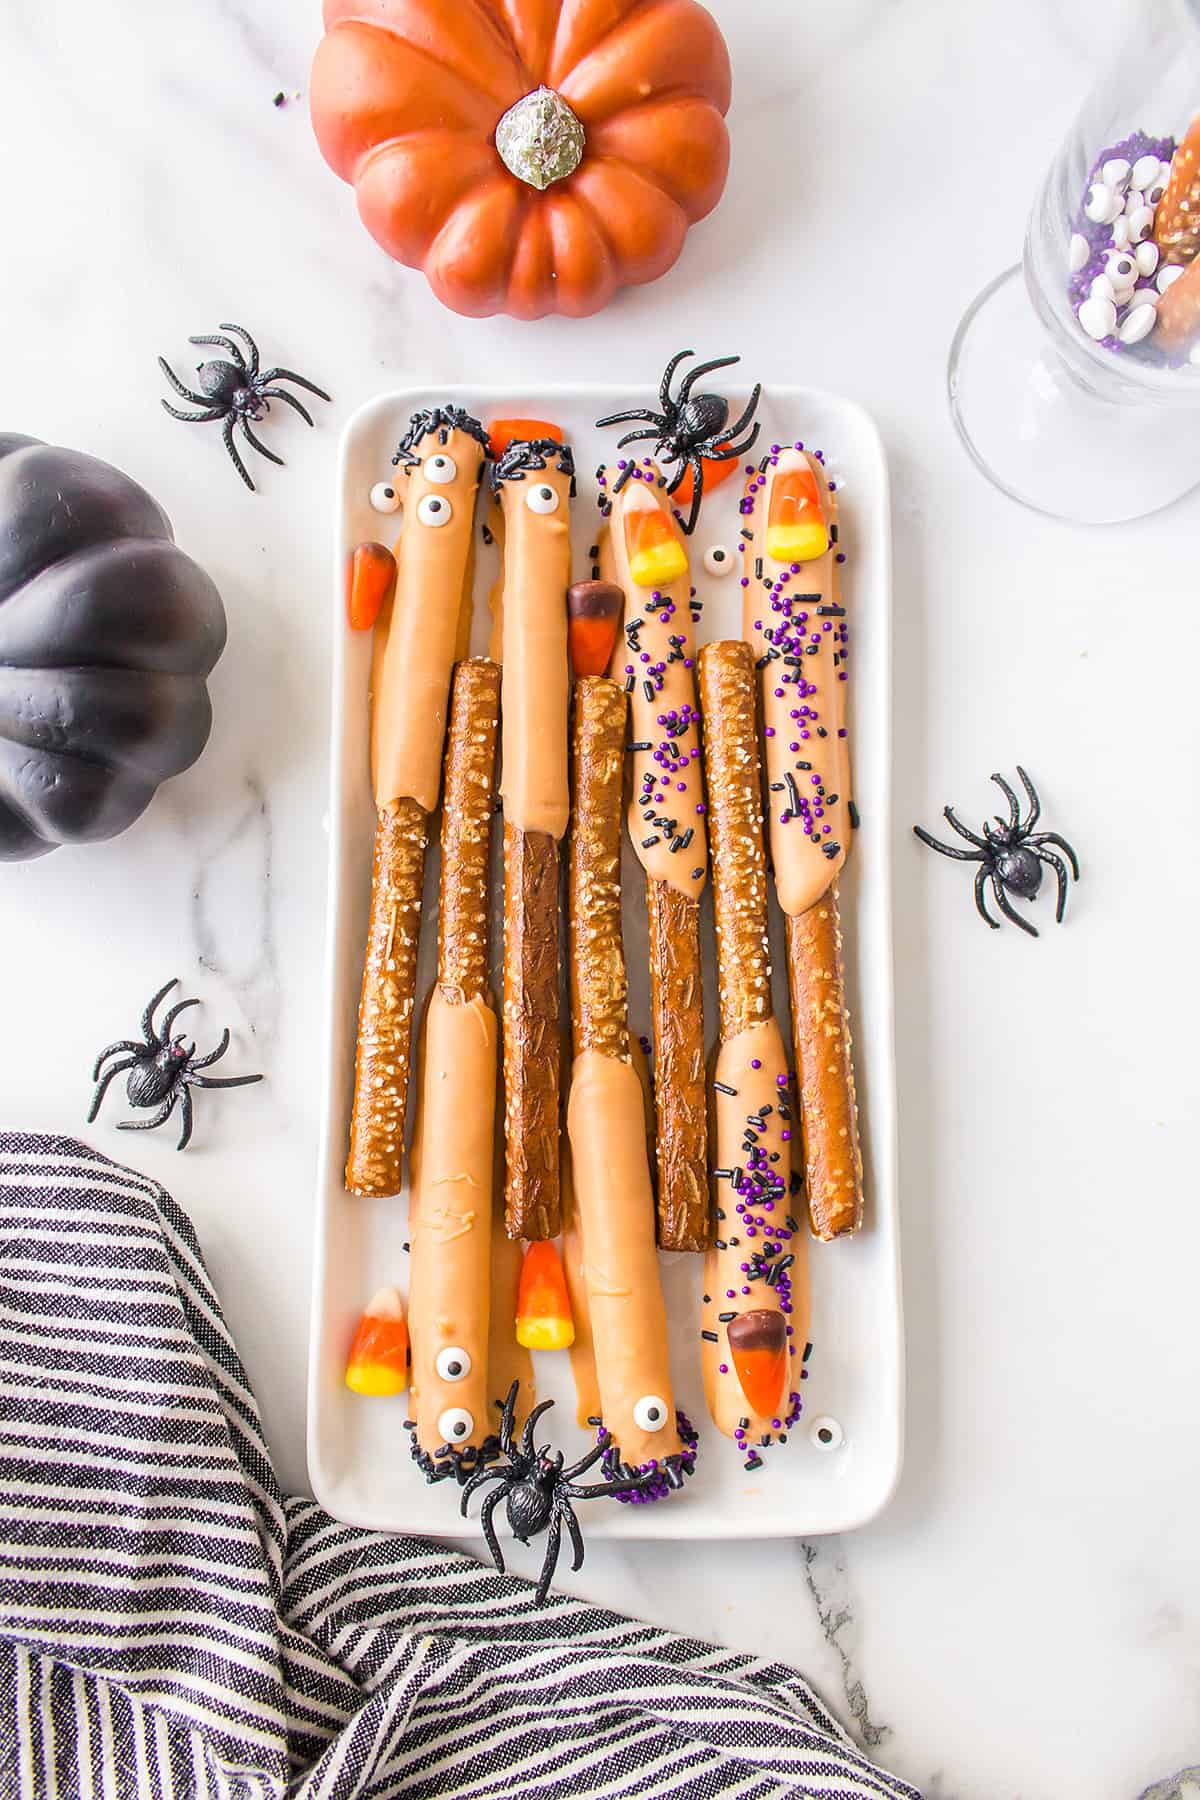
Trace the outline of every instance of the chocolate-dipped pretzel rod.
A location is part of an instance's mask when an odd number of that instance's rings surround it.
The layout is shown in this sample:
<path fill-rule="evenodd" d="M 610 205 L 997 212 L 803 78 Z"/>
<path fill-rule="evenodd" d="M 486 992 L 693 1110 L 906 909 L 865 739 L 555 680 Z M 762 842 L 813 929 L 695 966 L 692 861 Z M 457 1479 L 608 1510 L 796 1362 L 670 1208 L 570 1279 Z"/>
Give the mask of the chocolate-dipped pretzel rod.
<path fill-rule="evenodd" d="M 711 1238 L 707 1167 L 707 1116 L 700 936 L 700 898 L 707 876 L 708 853 L 695 681 L 691 583 L 683 539 L 664 494 L 665 478 L 649 459 L 601 474 L 612 507 L 600 547 L 600 572 L 623 592 L 623 624 L 609 670 L 630 695 L 632 779 L 627 817 L 631 841 L 645 871 L 656 1083 L 659 1242 L 666 1250 L 703 1250 Z"/>
<path fill-rule="evenodd" d="M 699 660 L 711 831 L 721 1037 L 714 1074 L 716 1240 L 705 1261 L 701 1346 L 706 1395 L 714 1422 L 746 1454 L 748 1470 L 759 1466 L 758 1450 L 784 1437 L 800 1412 L 799 1381 L 809 1315 L 806 1238 L 795 1222 L 791 1165 L 793 1102 L 784 1041 L 773 1012 L 767 926 L 767 881 L 761 824 L 754 657 L 745 642 L 717 642 L 703 648 Z"/>
<path fill-rule="evenodd" d="M 423 1024 L 419 1100 L 412 1158 L 409 1324 L 412 1349 L 413 1454 L 430 1481 L 454 1474 L 463 1480 L 494 1447 L 488 1350 L 490 1305 L 498 1028 L 488 989 L 489 861 L 501 671 L 485 658 L 460 663 L 455 673 L 445 763 L 437 980 Z"/>
<path fill-rule="evenodd" d="M 503 1044 L 506 1156 L 505 1218 L 508 1235 L 536 1240 L 556 1236 L 560 1228 L 559 1155 L 560 1062 L 559 947 L 560 942 L 559 847 L 569 816 L 567 761 L 568 669 L 566 591 L 570 577 L 569 504 L 575 489 L 572 455 L 564 445 L 548 438 L 510 443 L 492 471 L 504 519 L 502 618 L 502 781 L 505 879 Z"/>
<path fill-rule="evenodd" d="M 370 915 L 359 1011 L 355 1079 L 345 1180 L 348 1191 L 364 1196 L 393 1195 L 400 1189 L 423 878 L 430 817 L 437 805 L 448 693 L 471 552 L 473 512 L 486 441 L 481 426 L 459 408 L 447 407 L 416 414 L 396 454 L 404 500 L 404 528 L 399 539 L 395 595 L 379 621 L 372 681 L 372 771 L 377 816 Z"/>
<path fill-rule="evenodd" d="M 743 503 L 743 634 L 758 661 L 767 782 L 767 817 L 777 896 L 786 919 L 789 984 L 809 1215 L 815 1236 L 830 1239 L 858 1230 L 863 1214 L 862 1168 L 850 1028 L 845 995 L 837 885 L 854 821 L 846 721 L 847 627 L 840 589 L 836 498 L 820 459 L 796 445 L 773 449 L 747 483 Z"/>
<path fill-rule="evenodd" d="M 693 1466 L 695 1436 L 685 1419 L 676 1413 L 669 1370 L 666 1312 L 658 1268 L 642 1084 L 631 1059 L 621 927 L 620 849 L 626 706 L 622 689 L 600 676 L 575 684 L 574 787 L 568 885 L 573 1058 L 568 1119 L 577 1231 L 582 1235 L 582 1260 L 603 1427 L 612 1440 L 603 1460 L 606 1474 L 616 1480 L 655 1465 L 663 1478 L 630 1498 L 656 1498 L 680 1485 Z"/>

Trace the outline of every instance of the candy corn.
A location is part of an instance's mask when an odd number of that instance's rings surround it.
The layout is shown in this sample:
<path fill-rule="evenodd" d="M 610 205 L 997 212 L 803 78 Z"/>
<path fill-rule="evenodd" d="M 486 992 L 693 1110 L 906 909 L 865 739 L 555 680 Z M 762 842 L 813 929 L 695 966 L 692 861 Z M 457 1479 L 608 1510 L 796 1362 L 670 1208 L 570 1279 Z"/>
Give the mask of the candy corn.
<path fill-rule="evenodd" d="M 685 550 L 670 520 L 650 495 L 639 496 L 642 504 L 635 504 L 632 494 L 624 514 L 625 533 L 630 575 L 637 585 L 645 588 L 662 587 L 688 573 L 688 562 Z"/>
<path fill-rule="evenodd" d="M 489 456 L 496 462 L 500 459 L 511 443 L 550 439 L 559 443 L 563 443 L 563 432 L 557 425 L 543 420 L 517 418 L 491 421 L 487 428 Z"/>
<path fill-rule="evenodd" d="M 567 591 L 569 642 L 572 670 L 577 677 L 606 675 L 621 624 L 624 602 L 622 590 L 614 583 L 598 580 L 588 580 L 574 583 Z"/>
<path fill-rule="evenodd" d="M 382 608 L 392 597 L 397 579 L 397 563 L 391 550 L 376 541 L 357 545 L 352 555 L 348 572 L 347 599 L 348 620 L 352 629 L 365 630 L 373 627 Z"/>
<path fill-rule="evenodd" d="M 516 1336 L 519 1344 L 527 1349 L 549 1350 L 569 1348 L 574 1342 L 575 1330 L 563 1269 L 557 1248 L 551 1239 L 531 1242 L 526 1252 L 519 1282 L 516 1319 Z"/>
<path fill-rule="evenodd" d="M 829 538 L 816 477 L 811 468 L 806 466 L 777 470 L 772 481 L 765 550 L 770 558 L 783 562 L 805 562 L 822 556 L 829 547 Z"/>
<path fill-rule="evenodd" d="M 409 1336 L 402 1297 L 395 1287 L 386 1287 L 377 1292 L 364 1311 L 354 1336 L 345 1373 L 346 1386 L 360 1394 L 373 1396 L 396 1395 L 405 1389 L 408 1379 Z"/>
<path fill-rule="evenodd" d="M 787 1391 L 788 1365 L 786 1323 L 781 1311 L 761 1309 L 743 1313 L 728 1323 L 727 1334 L 733 1365 L 747 1402 L 756 1414 L 769 1419 L 778 1415 Z"/>

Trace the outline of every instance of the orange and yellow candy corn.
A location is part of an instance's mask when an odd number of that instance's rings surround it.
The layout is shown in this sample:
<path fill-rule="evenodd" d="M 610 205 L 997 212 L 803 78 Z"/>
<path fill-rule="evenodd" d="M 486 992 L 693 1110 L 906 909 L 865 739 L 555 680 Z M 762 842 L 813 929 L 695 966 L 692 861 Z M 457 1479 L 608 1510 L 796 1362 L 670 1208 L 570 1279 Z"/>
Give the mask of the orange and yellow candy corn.
<path fill-rule="evenodd" d="M 397 577 L 397 564 L 392 551 L 378 542 L 367 542 L 357 546 L 352 555 L 348 572 L 347 599 L 348 620 L 352 629 L 365 630 L 373 627 L 382 608 L 393 595 Z"/>
<path fill-rule="evenodd" d="M 630 575 L 637 585 L 644 588 L 662 587 L 688 573 L 688 562 L 685 550 L 670 520 L 658 504 L 648 494 L 644 499 L 635 491 L 625 508 L 624 523 Z"/>
<path fill-rule="evenodd" d="M 787 1392 L 788 1364 L 786 1321 L 780 1311 L 761 1309 L 744 1313 L 728 1323 L 727 1334 L 733 1365 L 747 1402 L 756 1414 L 768 1419 L 778 1416 Z"/>
<path fill-rule="evenodd" d="M 829 547 L 829 537 L 817 480 L 811 468 L 806 465 L 802 468 L 788 468 L 777 471 L 772 479 L 766 539 L 767 556 L 782 562 L 805 562 L 822 556 Z"/>
<path fill-rule="evenodd" d="M 526 1251 L 519 1281 L 516 1318 L 516 1336 L 519 1345 L 532 1350 L 568 1349 L 574 1342 L 575 1330 L 563 1267 L 555 1244 L 549 1240 L 531 1242 Z"/>
<path fill-rule="evenodd" d="M 355 1333 L 345 1372 L 345 1384 L 358 1394 L 373 1396 L 397 1395 L 406 1388 L 408 1380 L 409 1336 L 402 1297 L 395 1287 L 385 1287 L 375 1294 L 364 1312 Z"/>

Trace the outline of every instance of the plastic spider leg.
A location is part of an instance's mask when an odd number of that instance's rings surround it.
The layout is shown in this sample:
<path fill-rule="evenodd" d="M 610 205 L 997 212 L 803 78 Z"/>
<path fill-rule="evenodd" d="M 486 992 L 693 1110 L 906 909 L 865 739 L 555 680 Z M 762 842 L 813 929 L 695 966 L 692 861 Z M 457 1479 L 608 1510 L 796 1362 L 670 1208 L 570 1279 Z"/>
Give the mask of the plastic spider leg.
<path fill-rule="evenodd" d="M 1016 794 L 1004 777 L 997 773 L 993 773 L 991 779 L 1001 790 L 1009 804 L 1010 811 L 1009 828 L 1015 832 L 1020 830 L 1020 815 L 1019 804 Z M 998 822 L 1003 828 L 1004 820 L 998 817 Z"/>
<path fill-rule="evenodd" d="M 231 332 L 242 338 L 249 350 L 248 376 L 252 379 L 258 374 L 260 357 L 257 345 L 249 332 L 244 328 L 230 322 L 219 322 L 219 329 L 223 332 Z"/>
<path fill-rule="evenodd" d="M 241 428 L 248 443 L 262 455 L 279 466 L 283 466 L 285 460 L 265 446 L 254 434 L 247 418 L 243 415 L 241 419 Z"/>
<path fill-rule="evenodd" d="M 1035 854 L 1055 871 L 1057 882 L 1056 922 L 1061 924 L 1063 920 L 1067 896 L 1067 869 L 1062 859 L 1053 852 L 1040 846 L 1035 848 Z"/>
<path fill-rule="evenodd" d="M 179 1097 L 178 1090 L 174 1090 L 153 1117 L 147 1120 L 126 1120 L 118 1122 L 117 1129 L 131 1131 L 142 1131 L 154 1129 L 165 1123 L 170 1116 Z"/>
<path fill-rule="evenodd" d="M 197 346 L 216 346 L 225 349 L 233 358 L 239 369 L 248 374 L 246 362 L 241 348 L 229 337 L 214 334 L 189 337 L 188 342 Z"/>
<path fill-rule="evenodd" d="M 688 372 L 681 384 L 677 398 L 677 405 L 681 407 L 687 403 L 696 382 L 703 376 L 723 368 L 732 366 L 740 361 L 740 356 L 729 356 L 694 365 Z"/>
<path fill-rule="evenodd" d="M 566 1482 L 559 1490 L 573 1501 L 605 1497 L 613 1497 L 639 1491 L 660 1479 L 661 1471 L 651 1470 L 625 1479 L 582 1486 L 573 1482 Z"/>
<path fill-rule="evenodd" d="M 260 385 L 274 381 L 287 380 L 295 383 L 307 391 L 327 401 L 331 400 L 330 394 L 299 374 L 285 368 L 277 367 L 264 371 L 258 378 Z"/>
<path fill-rule="evenodd" d="M 189 1070 L 183 1078 L 186 1082 L 201 1088 L 214 1089 L 234 1088 L 259 1082 L 265 1079 L 261 1073 L 231 1078 L 218 1078 L 196 1075 Z"/>
<path fill-rule="evenodd" d="M 534 1446 L 534 1434 L 539 1418 L 554 1406 L 553 1399 L 546 1399 L 533 1408 L 527 1420 L 521 1436 L 519 1454 L 531 1460 L 537 1455 Z"/>
<path fill-rule="evenodd" d="M 223 429 L 223 441 L 227 451 L 245 485 L 254 493 L 255 485 L 242 460 L 233 440 L 233 433 L 236 422 L 236 415 L 230 412 L 226 417 Z"/>
<path fill-rule="evenodd" d="M 468 1516 L 469 1501 L 474 1493 L 488 1482 L 493 1480 L 504 1481 L 506 1472 L 493 1466 L 484 1465 L 470 1476 L 464 1485 L 460 1500 L 460 1513 L 464 1518 Z"/>
<path fill-rule="evenodd" d="M 1080 880 L 1080 871 L 1077 857 L 1072 847 L 1058 833 L 1048 832 L 1026 839 L 1033 848 L 1047 844 L 1053 844 L 1065 852 L 1076 880 Z"/>
<path fill-rule="evenodd" d="M 652 426 L 642 429 L 635 429 L 623 435 L 618 441 L 616 448 L 620 449 L 633 442 L 657 439 L 661 434 L 657 427 Z"/>
<path fill-rule="evenodd" d="M 502 1576 L 506 1571 L 505 1560 L 493 1525 L 493 1516 L 497 1506 L 507 1491 L 505 1487 L 499 1486 L 483 1501 L 480 1512 L 480 1522 L 481 1530 L 497 1571 Z"/>
<path fill-rule="evenodd" d="M 135 1066 L 140 1059 L 140 1054 L 136 1054 L 116 1063 L 99 1079 L 95 1074 L 93 1078 L 99 1082 L 90 1106 L 86 1121 L 89 1125 L 95 1121 L 110 1083 L 119 1074 Z M 128 1047 L 140 1053 L 143 1046 L 130 1044 Z"/>
<path fill-rule="evenodd" d="M 1022 782 L 1029 800 L 1030 814 L 1025 826 L 1026 832 L 1032 831 L 1040 817 L 1040 800 L 1034 785 L 1024 769 L 1017 764 L 1017 773 Z"/>
<path fill-rule="evenodd" d="M 668 423 L 664 416 L 648 408 L 636 408 L 620 411 L 603 417 L 595 421 L 597 428 L 623 423 L 644 422 L 653 424 L 665 431 Z"/>
<path fill-rule="evenodd" d="M 593 1448 L 574 1464 L 564 1469 L 560 1479 L 565 1483 L 573 1481 L 586 1472 L 602 1457 L 611 1440 L 606 1431 Z"/>
<path fill-rule="evenodd" d="M 983 860 L 983 851 L 965 851 L 953 846 L 944 844 L 934 838 L 920 826 L 913 826 L 914 834 L 927 846 L 941 854 L 956 860 Z"/>
<path fill-rule="evenodd" d="M 729 440 L 733 440 L 743 430 L 748 426 L 753 418 L 761 396 L 761 383 L 755 385 L 747 405 L 742 415 L 735 424 L 727 428 L 725 435 Z M 761 426 L 756 424 L 754 430 L 755 438 Z"/>
<path fill-rule="evenodd" d="M 559 1502 L 563 1521 L 565 1522 L 570 1539 L 573 1553 L 572 1570 L 577 1573 L 583 1566 L 585 1558 L 585 1549 L 581 1529 L 569 1499 L 564 1498 Z"/>
<path fill-rule="evenodd" d="M 147 1045 L 157 1048 L 159 1041 L 158 1035 L 154 1027 L 154 1014 L 161 1002 L 172 988 L 178 985 L 179 978 L 172 978 L 153 995 L 145 1008 L 141 1018 L 140 1027 Z"/>
<path fill-rule="evenodd" d="M 994 897 L 1003 915 L 1027 933 L 1036 938 L 1039 934 L 1035 927 L 1015 911 L 1008 899 L 1002 882 L 998 874 L 993 871 L 991 878 Z"/>
<path fill-rule="evenodd" d="M 502 1454 L 511 1460 L 515 1453 L 513 1434 L 516 1409 L 520 1386 L 519 1377 L 512 1382 L 502 1409 L 499 1433 L 499 1440 Z"/>
<path fill-rule="evenodd" d="M 286 403 L 299 413 L 309 426 L 314 426 L 315 420 L 301 402 L 282 388 L 276 387 L 259 388 L 259 398 L 265 399 L 276 398 Z"/>
<path fill-rule="evenodd" d="M 223 408 L 212 408 L 202 412 L 186 412 L 174 407 L 164 399 L 160 399 L 160 403 L 165 411 L 171 416 L 184 422 L 210 422 L 223 416 Z"/>
<path fill-rule="evenodd" d="M 981 850 L 988 851 L 989 847 L 985 839 L 970 831 L 957 817 L 952 807 L 948 806 L 943 809 L 944 816 L 958 834 Z"/>
<path fill-rule="evenodd" d="M 196 393 L 181 382 L 164 358 L 158 356 L 158 365 L 176 393 L 199 407 L 206 409 L 211 407 L 211 396 Z M 164 407 L 168 404 L 163 400 Z"/>
<path fill-rule="evenodd" d="M 186 1148 L 191 1139 L 194 1122 L 194 1117 L 192 1097 L 185 1083 L 181 1085 L 179 1091 L 181 1111 L 182 1128 L 180 1138 L 177 1144 L 177 1150 L 181 1151 Z"/>
<path fill-rule="evenodd" d="M 93 1082 L 99 1080 L 101 1067 L 106 1058 L 111 1055 L 132 1052 L 140 1056 L 144 1051 L 146 1046 L 143 1042 L 135 1040 L 121 1040 L 111 1044 L 99 1053 L 94 1064 L 92 1078 Z"/>
<path fill-rule="evenodd" d="M 556 1509 L 549 1528 L 545 1555 L 535 1597 L 535 1604 L 540 1606 L 545 1601 L 556 1569 L 561 1541 L 561 1513 Z"/>
<path fill-rule="evenodd" d="M 691 455 L 686 459 L 693 471 L 693 486 L 692 497 L 687 520 L 681 524 L 685 535 L 691 536 L 695 531 L 698 521 L 703 497 L 704 481 L 703 466 L 698 456 Z"/>
<path fill-rule="evenodd" d="M 206 1056 L 191 1063 L 191 1070 L 193 1071 L 207 1067 L 219 1060 L 227 1052 L 230 1042 L 230 1032 L 226 1027 L 220 1041 L 215 1049 Z M 164 1025 L 164 1036 L 166 1028 Z"/>
<path fill-rule="evenodd" d="M 191 998 L 178 1003 L 170 1009 L 163 1021 L 158 1035 L 160 1043 L 165 1043 L 169 1041 L 173 1024 L 182 1011 L 200 1004 L 198 998 Z"/>
<path fill-rule="evenodd" d="M 675 403 L 671 399 L 670 394 L 671 382 L 678 367 L 686 359 L 695 355 L 694 350 L 685 350 L 675 354 L 668 362 L 661 381 L 659 393 L 660 403 L 665 412 L 671 410 Z"/>
<path fill-rule="evenodd" d="M 999 929 L 999 921 L 993 919 L 986 907 L 985 894 L 985 884 L 989 875 L 989 871 L 986 866 L 981 868 L 977 873 L 974 886 L 976 907 L 981 916 L 991 929 Z"/>

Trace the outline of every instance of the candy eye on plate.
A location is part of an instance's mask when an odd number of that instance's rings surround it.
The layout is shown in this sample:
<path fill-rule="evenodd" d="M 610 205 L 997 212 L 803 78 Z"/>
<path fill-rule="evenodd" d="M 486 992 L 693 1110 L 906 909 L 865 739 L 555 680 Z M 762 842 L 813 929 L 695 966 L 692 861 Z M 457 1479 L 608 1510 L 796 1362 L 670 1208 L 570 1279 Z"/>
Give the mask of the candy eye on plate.
<path fill-rule="evenodd" d="M 844 1432 L 838 1421 L 827 1415 L 813 1420 L 809 1433 L 811 1441 L 817 1449 L 827 1451 L 835 1450 L 841 1446 L 844 1440 Z"/>
<path fill-rule="evenodd" d="M 453 511 L 450 501 L 442 496 L 434 494 L 425 494 L 419 501 L 416 511 L 418 520 L 427 526 L 436 528 L 444 526 L 450 521 Z"/>
<path fill-rule="evenodd" d="M 668 1423 L 668 1409 L 666 1403 L 661 1397 L 652 1394 L 644 1396 L 638 1400 L 633 1409 L 633 1417 L 637 1427 L 646 1432 L 658 1432 Z"/>
<path fill-rule="evenodd" d="M 465 1379 L 471 1372 L 472 1360 L 468 1352 L 457 1346 L 448 1346 L 439 1351 L 435 1360 L 435 1366 L 438 1376 L 447 1381 L 456 1382 Z"/>
<path fill-rule="evenodd" d="M 381 481 L 371 488 L 369 497 L 372 508 L 378 512 L 388 514 L 396 512 L 400 506 L 400 497 L 396 488 L 391 482 Z"/>
<path fill-rule="evenodd" d="M 722 576 L 731 572 L 733 565 L 733 558 L 728 548 L 720 543 L 708 548 L 704 553 L 703 560 L 706 571 L 711 575 Z"/>
<path fill-rule="evenodd" d="M 451 1445 L 462 1442 L 470 1436 L 474 1428 L 474 1417 L 466 1408 L 448 1408 L 440 1414 L 437 1424 L 438 1431 L 443 1441 Z"/>
<path fill-rule="evenodd" d="M 445 453 L 437 453 L 427 458 L 423 465 L 423 473 L 429 482 L 439 485 L 449 484 L 454 480 L 458 472 L 457 465 L 454 459 Z"/>
<path fill-rule="evenodd" d="M 537 483 L 528 488 L 525 495 L 525 504 L 530 511 L 540 514 L 549 514 L 555 512 L 559 505 L 559 498 L 555 489 L 547 484 Z"/>

